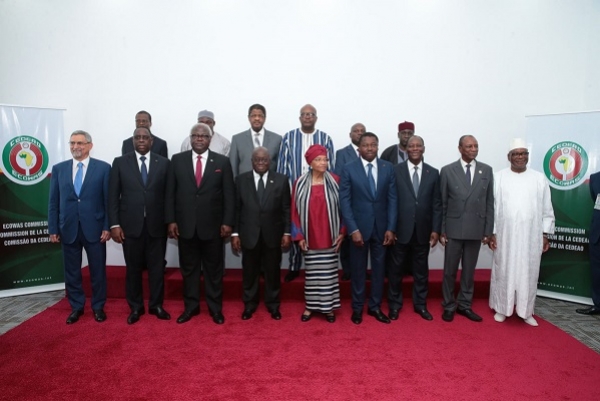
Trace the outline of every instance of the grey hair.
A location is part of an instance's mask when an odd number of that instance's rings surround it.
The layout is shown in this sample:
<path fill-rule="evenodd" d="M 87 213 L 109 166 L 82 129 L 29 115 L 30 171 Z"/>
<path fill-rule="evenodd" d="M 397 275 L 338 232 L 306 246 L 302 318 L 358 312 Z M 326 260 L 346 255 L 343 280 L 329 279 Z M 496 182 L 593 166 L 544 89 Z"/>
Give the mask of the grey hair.
<path fill-rule="evenodd" d="M 201 128 L 204 130 L 212 137 L 213 133 L 212 130 L 209 125 L 202 123 L 197 123 L 193 125 L 191 129 L 190 134 L 191 135 L 196 129 Z"/>
<path fill-rule="evenodd" d="M 88 143 L 92 143 L 92 139 L 91 135 L 87 132 L 82 130 L 75 130 L 71 135 L 71 137 L 75 135 L 83 135 Z"/>

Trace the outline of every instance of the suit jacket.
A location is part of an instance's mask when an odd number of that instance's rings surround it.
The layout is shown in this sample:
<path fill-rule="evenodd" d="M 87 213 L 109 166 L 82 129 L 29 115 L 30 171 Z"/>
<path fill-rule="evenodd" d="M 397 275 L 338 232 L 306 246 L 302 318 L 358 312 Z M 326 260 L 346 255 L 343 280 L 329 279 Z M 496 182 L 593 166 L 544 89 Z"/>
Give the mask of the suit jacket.
<path fill-rule="evenodd" d="M 346 165 L 343 170 L 340 187 L 340 204 L 343 220 L 349 236 L 358 229 L 366 242 L 373 236 L 383 238 L 385 231 L 395 231 L 397 218 L 397 196 L 393 164 L 376 158 L 378 172 L 376 197 L 374 198 L 371 192 L 367 176 L 361 158 Z M 379 228 L 378 233 L 374 232 L 375 227 Z"/>
<path fill-rule="evenodd" d="M 243 247 L 248 248 L 254 248 L 258 242 L 261 232 L 266 246 L 273 248 L 279 247 L 284 233 L 290 233 L 290 204 L 291 200 L 289 184 L 286 175 L 274 172 L 269 172 L 262 203 L 259 202 L 255 185 L 253 171 L 249 171 L 239 175 L 236 180 L 236 221 L 234 231 L 238 233 Z"/>
<path fill-rule="evenodd" d="M 592 219 L 590 233 L 590 244 L 597 244 L 600 240 L 600 210 L 594 208 L 592 215 Z M 591 175 L 589 183 L 592 200 L 595 204 L 597 198 L 600 193 L 600 172 Z"/>
<path fill-rule="evenodd" d="M 448 238 L 467 240 L 480 240 L 485 236 L 491 236 L 493 232 L 494 221 L 493 172 L 491 167 L 476 160 L 476 166 L 472 174 L 472 185 L 468 186 L 463 168 L 460 159 L 442 168 L 440 174 L 441 189 L 443 212 L 442 233 L 446 233 Z"/>
<path fill-rule="evenodd" d="M 196 186 L 192 156 L 192 150 L 176 154 L 172 157 L 167 180 L 165 218 L 167 223 L 177 222 L 180 236 L 186 239 L 192 239 L 195 231 L 201 240 L 210 240 L 220 237 L 220 229 L 221 225 L 235 226 L 235 187 L 229 158 L 214 152 L 207 150 L 207 159 L 200 187 Z"/>
<path fill-rule="evenodd" d="M 416 228 L 416 238 L 419 244 L 424 244 L 429 242 L 431 232 L 441 233 L 442 215 L 442 205 L 438 170 L 423 162 L 418 194 L 413 193 L 412 174 L 410 174 L 406 161 L 394 167 L 396 184 L 398 196 L 398 215 L 396 233 L 397 241 L 402 244 L 409 244 Z"/>
<path fill-rule="evenodd" d="M 154 153 L 163 156 L 164 158 L 168 158 L 168 150 L 166 141 L 160 138 L 153 134 L 151 134 L 153 139 L 153 143 L 151 149 L 151 153 Z M 123 141 L 122 148 L 122 155 L 132 152 L 134 152 L 133 141 L 131 136 Z"/>
<path fill-rule="evenodd" d="M 399 162 L 398 157 L 399 159 L 398 150 L 398 144 L 394 144 L 385 149 L 381 155 L 380 158 L 386 161 L 388 161 L 394 165 L 397 165 Z"/>
<path fill-rule="evenodd" d="M 170 164 L 169 160 L 157 154 L 150 152 L 146 161 L 148 168 L 147 185 L 144 187 L 135 151 L 114 159 L 110 175 L 109 188 L 109 221 L 110 227 L 117 225 L 121 227 L 126 236 L 136 238 L 141 235 L 145 222 L 148 234 L 154 238 L 166 237 L 167 233 L 165 219 L 165 194 L 168 168 Z"/>
<path fill-rule="evenodd" d="M 239 174 L 253 170 L 251 161 L 252 153 L 255 147 L 253 135 L 250 129 L 249 130 L 233 135 L 229 155 L 234 177 L 237 177 Z M 277 171 L 277 164 L 282 138 L 280 135 L 265 129 L 262 146 L 268 149 L 271 161 L 269 170 L 273 172 Z"/>
<path fill-rule="evenodd" d="M 101 232 L 109 230 L 108 215 L 108 192 L 110 165 L 103 161 L 91 158 L 89 162 L 79 197 L 75 193 L 73 182 L 73 159 L 56 164 L 52 169 L 48 209 L 48 222 L 49 234 L 59 234 L 63 243 L 72 244 L 76 240 L 80 224 L 87 242 L 100 242 Z"/>
<path fill-rule="evenodd" d="M 351 144 L 341 149 L 336 152 L 336 160 L 334 173 L 341 177 L 344 166 L 349 163 L 358 159 L 360 159 L 355 149 L 353 144 Z"/>

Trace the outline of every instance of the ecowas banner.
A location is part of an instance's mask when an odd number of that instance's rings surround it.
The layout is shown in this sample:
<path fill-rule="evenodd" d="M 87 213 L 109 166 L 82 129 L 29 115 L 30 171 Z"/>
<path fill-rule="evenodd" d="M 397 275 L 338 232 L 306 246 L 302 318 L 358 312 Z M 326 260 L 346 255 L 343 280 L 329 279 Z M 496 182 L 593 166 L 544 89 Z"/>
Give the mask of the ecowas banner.
<path fill-rule="evenodd" d="M 53 165 L 62 160 L 65 144 L 63 122 L 63 110 L 55 109 L 0 105 L 0 233 L 0 297 L 16 295 L 64 288 L 64 277 L 61 248 L 49 242 L 47 215 L 50 180 L 49 174 Z"/>
<path fill-rule="evenodd" d="M 556 221 L 555 234 L 549 236 L 550 250 L 543 255 L 538 284 L 538 294 L 578 302 L 591 303 L 591 278 L 589 258 L 589 231 L 593 207 L 589 187 L 589 176 L 598 170 L 598 162 L 600 138 L 600 111 L 575 113 L 531 116 L 527 116 L 527 139 L 531 146 L 530 167 L 545 174 L 549 182 Z"/>

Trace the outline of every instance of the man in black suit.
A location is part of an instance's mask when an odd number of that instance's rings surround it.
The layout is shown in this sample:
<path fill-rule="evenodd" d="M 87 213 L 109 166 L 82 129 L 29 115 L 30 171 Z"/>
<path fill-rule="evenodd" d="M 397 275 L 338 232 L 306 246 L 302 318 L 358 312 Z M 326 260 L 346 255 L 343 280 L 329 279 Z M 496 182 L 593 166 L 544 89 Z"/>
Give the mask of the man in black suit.
<path fill-rule="evenodd" d="M 280 265 L 282 257 L 282 248 L 286 249 L 291 245 L 290 226 L 290 190 L 287 176 L 270 170 L 270 157 L 268 149 L 264 147 L 257 147 L 252 153 L 252 171 L 240 174 L 236 180 L 236 222 L 231 241 L 232 250 L 237 253 L 242 252 L 243 282 L 243 299 L 245 307 L 242 316 L 243 320 L 250 319 L 257 308 L 259 301 L 259 285 L 261 269 L 264 273 L 265 285 L 265 304 L 273 319 L 280 320 Z"/>
<path fill-rule="evenodd" d="M 476 159 L 478 152 L 478 141 L 471 135 L 464 135 L 459 140 L 458 149 L 462 156 L 459 160 L 443 167 L 440 172 L 440 183 L 442 199 L 442 233 L 439 240 L 445 247 L 443 289 L 443 321 L 452 322 L 455 312 L 475 322 L 481 322 L 482 318 L 471 309 L 474 290 L 474 275 L 481 244 L 488 244 L 493 233 L 494 221 L 493 168 Z M 459 264 L 462 265 L 460 288 L 459 295 L 455 298 L 454 287 Z"/>
<path fill-rule="evenodd" d="M 151 152 L 162 156 L 168 159 L 168 150 L 166 141 L 156 136 L 151 133 L 153 139 L 153 143 L 151 148 Z M 152 121 L 151 116 L 147 111 L 142 110 L 136 114 L 135 119 L 136 128 L 147 128 L 149 132 L 152 125 Z M 129 153 L 134 151 L 134 146 L 130 136 L 123 141 L 122 148 L 122 155 Z"/>
<path fill-rule="evenodd" d="M 150 151 L 153 141 L 150 131 L 145 127 L 134 129 L 132 141 L 135 151 L 114 159 L 110 175 L 109 190 L 109 218 L 112 240 L 122 244 L 126 267 L 126 298 L 131 311 L 127 319 L 128 324 L 135 324 L 145 312 L 143 299 L 142 270 L 147 264 L 150 293 L 149 300 L 149 313 L 163 320 L 169 320 L 171 315 L 163 309 L 164 285 L 164 260 L 167 234 L 165 220 L 165 205 L 164 201 L 169 160 Z"/>
<path fill-rule="evenodd" d="M 201 263 L 204 268 L 204 288 L 210 315 L 216 324 L 224 324 L 222 310 L 223 268 L 223 239 L 229 236 L 235 221 L 235 189 L 230 161 L 227 157 L 208 150 L 213 132 L 207 124 L 199 123 L 192 127 L 190 135 L 192 149 L 177 154 L 172 157 L 167 183 L 166 198 L 166 216 L 169 237 L 179 240 L 179 259 L 181 272 L 183 277 L 185 311 L 177 318 L 177 323 L 184 323 L 200 313 L 199 301 Z"/>
<path fill-rule="evenodd" d="M 428 286 L 429 267 L 428 263 L 429 249 L 437 244 L 441 230 L 442 208 L 438 170 L 423 162 L 423 156 L 425 149 L 423 138 L 413 135 L 409 140 L 407 146 L 408 160 L 395 167 L 395 175 L 398 198 L 398 213 L 395 246 L 390 249 L 390 257 L 388 263 L 388 275 L 389 285 L 388 289 L 389 317 L 393 320 L 398 319 L 399 312 L 403 305 L 402 290 L 402 265 L 410 258 L 414 278 L 413 291 L 413 303 L 414 311 L 426 320 L 433 320 L 432 316 L 427 309 L 426 302 Z"/>

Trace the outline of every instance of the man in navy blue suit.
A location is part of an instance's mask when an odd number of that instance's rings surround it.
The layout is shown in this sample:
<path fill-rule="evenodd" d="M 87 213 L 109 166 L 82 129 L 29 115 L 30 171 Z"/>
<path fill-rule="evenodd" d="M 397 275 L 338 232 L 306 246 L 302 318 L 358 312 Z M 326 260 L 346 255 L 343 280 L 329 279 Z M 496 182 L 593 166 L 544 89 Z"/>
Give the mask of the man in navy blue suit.
<path fill-rule="evenodd" d="M 366 272 L 369 251 L 371 263 L 371 292 L 368 302 L 368 314 L 383 323 L 390 323 L 390 319 L 381 311 L 385 271 L 385 261 L 386 247 L 394 244 L 397 215 L 397 196 L 393 165 L 377 158 L 378 146 L 378 139 L 375 134 L 367 132 L 361 136 L 359 144 L 360 159 L 346 165 L 343 170 L 340 187 L 340 202 L 343 220 L 353 243 L 350 249 L 351 267 L 352 307 L 353 311 L 351 319 L 354 324 L 362 323 L 362 315 L 365 297 Z"/>
<path fill-rule="evenodd" d="M 403 304 L 402 291 L 402 265 L 408 261 L 412 266 L 414 280 L 413 289 L 413 310 L 425 320 L 433 320 L 432 316 L 427 309 L 426 300 L 428 289 L 429 266 L 428 264 L 429 250 L 438 243 L 442 220 L 442 204 L 438 170 L 423 162 L 423 155 L 425 151 L 424 140 L 420 137 L 415 135 L 408 140 L 407 149 L 407 161 L 394 167 L 398 199 L 398 215 L 396 231 L 396 242 L 394 247 L 390 249 L 390 257 L 388 263 L 388 275 L 389 285 L 388 289 L 389 317 L 393 320 L 397 320 Z"/>
<path fill-rule="evenodd" d="M 62 242 L 63 259 L 65 274 L 65 284 L 67 295 L 72 311 L 66 320 L 67 324 L 75 323 L 83 313 L 85 301 L 85 295 L 83 290 L 81 270 L 82 260 L 82 249 L 85 249 L 88 259 L 92 290 L 91 302 L 95 320 L 99 322 L 106 320 L 106 315 L 103 309 L 106 301 L 106 242 L 110 237 L 108 218 L 108 191 L 110 168 L 108 163 L 88 157 L 93 146 L 92 137 L 86 131 L 76 130 L 71 135 L 69 143 L 73 159 L 59 163 L 52 168 L 48 213 L 48 224 L 51 243 Z"/>
<path fill-rule="evenodd" d="M 590 261 L 592 283 L 592 299 L 593 303 L 592 307 L 576 309 L 577 313 L 588 315 L 600 315 L 600 172 L 591 175 L 589 183 L 591 197 L 594 205 L 590 230 L 590 239 L 589 243 Z"/>
<path fill-rule="evenodd" d="M 352 126 L 349 135 L 352 143 L 336 152 L 335 174 L 341 177 L 342 171 L 344 166 L 349 163 L 358 160 L 360 157 L 358 150 L 360 137 L 366 132 L 366 127 L 361 123 L 357 123 Z M 343 241 L 340 250 L 340 259 L 343 271 L 342 280 L 346 281 L 350 279 L 351 274 L 350 269 L 350 241 Z"/>

